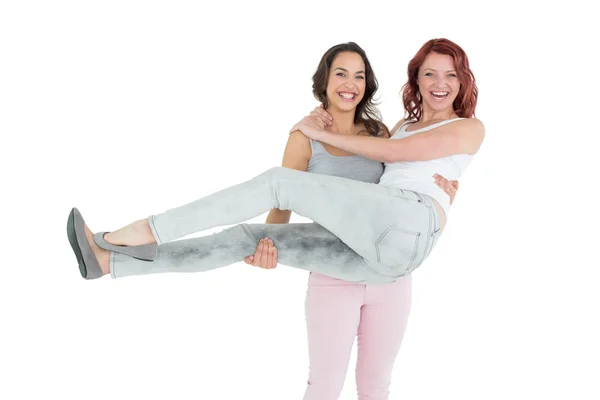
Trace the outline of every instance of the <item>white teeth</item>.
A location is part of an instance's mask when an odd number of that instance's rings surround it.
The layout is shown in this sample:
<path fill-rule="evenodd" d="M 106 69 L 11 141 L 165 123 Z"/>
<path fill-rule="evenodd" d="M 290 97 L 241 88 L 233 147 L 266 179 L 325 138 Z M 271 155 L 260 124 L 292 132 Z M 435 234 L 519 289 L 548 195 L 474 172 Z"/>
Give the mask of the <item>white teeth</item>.
<path fill-rule="evenodd" d="M 448 95 L 448 92 L 431 92 L 433 95 L 438 96 L 444 96 Z"/>
<path fill-rule="evenodd" d="M 352 99 L 356 96 L 354 94 L 348 93 L 339 93 L 341 97 L 348 99 Z"/>

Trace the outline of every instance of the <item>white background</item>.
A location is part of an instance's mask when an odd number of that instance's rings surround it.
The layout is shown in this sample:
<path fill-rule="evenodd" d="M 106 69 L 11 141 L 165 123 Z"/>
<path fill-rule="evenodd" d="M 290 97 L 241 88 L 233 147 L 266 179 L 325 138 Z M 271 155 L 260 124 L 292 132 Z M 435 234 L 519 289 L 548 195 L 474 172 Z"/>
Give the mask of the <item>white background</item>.
<path fill-rule="evenodd" d="M 599 68 L 595 58 L 600 35 L 591 10 L 576 0 L 553 6 L 543 2 L 494 3 L 370 1 L 235 2 L 122 1 L 2 1 L 0 11 L 1 250 L 0 399 L 302 399 L 308 372 L 304 311 L 307 272 L 283 266 L 269 272 L 240 264 L 206 274 L 164 275 L 82 281 L 65 233 L 67 214 L 77 205 L 92 230 L 110 230 L 250 178 L 280 163 L 289 128 L 317 104 L 311 93 L 311 79 L 321 55 L 334 44 L 354 40 L 366 50 L 380 83 L 379 95 L 384 121 L 391 127 L 403 115 L 398 93 L 405 80 L 407 62 L 426 40 L 444 36 L 460 44 L 468 53 L 480 92 L 477 115 L 486 125 L 486 141 L 463 179 L 446 231 L 429 260 L 414 273 L 414 303 L 405 339 L 394 371 L 390 399 L 598 399 L 600 367 L 598 224 L 598 121 Z M 353 354 L 341 399 L 355 399 Z"/>

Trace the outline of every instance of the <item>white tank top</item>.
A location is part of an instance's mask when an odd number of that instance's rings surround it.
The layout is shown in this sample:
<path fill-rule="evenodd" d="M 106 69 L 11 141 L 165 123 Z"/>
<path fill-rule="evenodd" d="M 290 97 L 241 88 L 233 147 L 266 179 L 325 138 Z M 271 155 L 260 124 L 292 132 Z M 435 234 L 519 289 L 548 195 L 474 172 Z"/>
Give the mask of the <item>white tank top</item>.
<path fill-rule="evenodd" d="M 385 169 L 379 183 L 382 185 L 413 191 L 430 196 L 438 202 L 447 216 L 449 212 L 450 204 L 450 198 L 443 190 L 436 185 L 433 175 L 437 173 L 449 180 L 458 180 L 472 160 L 473 155 L 465 154 L 458 154 L 438 159 L 426 161 L 401 162 L 385 164 Z M 407 123 L 402 126 L 391 136 L 390 140 L 404 138 L 414 134 L 430 130 L 463 118 L 457 118 L 446 120 L 408 133 L 405 129 L 413 123 Z"/>

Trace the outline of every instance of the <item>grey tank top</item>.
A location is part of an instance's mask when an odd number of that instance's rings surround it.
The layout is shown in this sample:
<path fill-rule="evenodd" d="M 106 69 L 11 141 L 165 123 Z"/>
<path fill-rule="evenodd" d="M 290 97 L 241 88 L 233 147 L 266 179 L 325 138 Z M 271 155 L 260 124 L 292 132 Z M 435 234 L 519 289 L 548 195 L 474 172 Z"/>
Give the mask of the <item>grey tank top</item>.
<path fill-rule="evenodd" d="M 308 172 L 336 176 L 344 178 L 373 183 L 378 183 L 384 170 L 384 166 L 381 162 L 354 155 L 350 156 L 335 156 L 330 154 L 323 146 L 320 142 L 310 139 L 312 154 L 308 164 Z"/>

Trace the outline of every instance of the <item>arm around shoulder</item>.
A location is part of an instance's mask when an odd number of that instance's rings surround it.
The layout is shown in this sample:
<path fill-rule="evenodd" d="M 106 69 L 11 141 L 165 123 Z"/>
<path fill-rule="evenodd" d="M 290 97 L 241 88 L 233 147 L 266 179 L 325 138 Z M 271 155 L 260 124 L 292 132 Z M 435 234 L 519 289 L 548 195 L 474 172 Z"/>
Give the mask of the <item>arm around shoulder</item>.
<path fill-rule="evenodd" d="M 422 161 L 432 160 L 457 154 L 467 154 L 474 155 L 479 149 L 483 141 L 485 130 L 483 124 L 480 120 L 473 118 L 468 118 L 440 126 L 433 129 L 417 133 L 393 142 L 390 146 L 385 162 Z"/>

